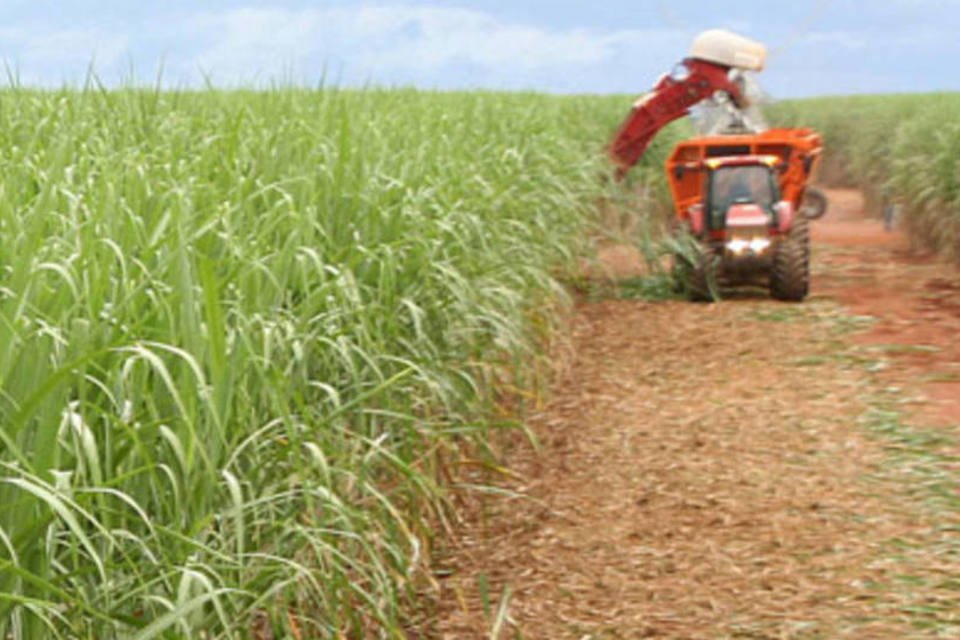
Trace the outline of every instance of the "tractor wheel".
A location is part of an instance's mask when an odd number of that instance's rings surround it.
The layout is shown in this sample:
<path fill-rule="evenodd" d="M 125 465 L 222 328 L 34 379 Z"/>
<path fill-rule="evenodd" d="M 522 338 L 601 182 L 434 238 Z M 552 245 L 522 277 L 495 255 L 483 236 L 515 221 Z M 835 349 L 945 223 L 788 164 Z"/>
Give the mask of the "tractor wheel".
<path fill-rule="evenodd" d="M 703 250 L 700 254 L 696 265 L 689 266 L 686 275 L 686 289 L 688 298 L 695 302 L 715 302 L 718 298 L 719 255 L 709 250 Z"/>
<path fill-rule="evenodd" d="M 818 219 L 825 215 L 828 205 L 828 201 L 826 195 L 818 189 L 811 187 L 806 187 L 800 206 L 800 216 L 810 220 Z"/>
<path fill-rule="evenodd" d="M 676 251 L 672 257 L 670 271 L 671 291 L 675 294 L 685 294 L 687 290 L 690 279 L 691 272 L 694 270 L 694 266 L 686 252 Z"/>
<path fill-rule="evenodd" d="M 672 258 L 670 273 L 671 289 L 672 293 L 677 294 L 683 294 L 686 289 L 692 267 L 686 256 L 681 253 L 675 253 Z"/>
<path fill-rule="evenodd" d="M 770 291 L 773 298 L 785 301 L 802 301 L 809 292 L 809 235 L 807 219 L 800 217 L 795 222 L 789 233 L 781 239 L 776 248 L 773 258 L 770 276 Z"/>

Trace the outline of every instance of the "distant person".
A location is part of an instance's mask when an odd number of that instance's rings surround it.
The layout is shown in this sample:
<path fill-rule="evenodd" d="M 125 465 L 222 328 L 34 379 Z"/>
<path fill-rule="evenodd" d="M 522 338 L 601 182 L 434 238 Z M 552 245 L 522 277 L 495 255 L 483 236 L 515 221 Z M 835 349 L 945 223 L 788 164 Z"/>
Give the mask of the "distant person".
<path fill-rule="evenodd" d="M 888 187 L 884 187 L 882 191 L 882 197 L 884 204 L 883 211 L 884 229 L 887 231 L 893 231 L 899 212 L 899 204 L 896 203 Z"/>

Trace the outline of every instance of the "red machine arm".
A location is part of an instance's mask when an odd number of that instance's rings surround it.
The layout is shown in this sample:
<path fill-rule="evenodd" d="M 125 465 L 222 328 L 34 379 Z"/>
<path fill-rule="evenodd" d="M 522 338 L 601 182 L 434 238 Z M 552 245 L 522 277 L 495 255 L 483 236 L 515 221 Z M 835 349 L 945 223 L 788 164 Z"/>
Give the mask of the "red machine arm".
<path fill-rule="evenodd" d="M 616 175 L 619 180 L 637 163 L 658 131 L 671 122 L 687 114 L 689 109 L 719 90 L 726 92 L 737 107 L 744 107 L 746 102 L 739 87 L 728 78 L 730 67 L 694 58 L 688 58 L 682 62 L 689 74 L 680 80 L 665 75 L 649 94 L 640 99 L 621 126 L 609 147 L 609 155 L 617 167 Z"/>

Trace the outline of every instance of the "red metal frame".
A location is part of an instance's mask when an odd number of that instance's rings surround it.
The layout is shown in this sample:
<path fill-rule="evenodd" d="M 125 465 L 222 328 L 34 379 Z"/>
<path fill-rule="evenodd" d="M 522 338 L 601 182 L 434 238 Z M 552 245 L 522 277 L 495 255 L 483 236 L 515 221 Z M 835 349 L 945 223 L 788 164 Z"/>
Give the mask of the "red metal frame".
<path fill-rule="evenodd" d="M 617 178 L 622 179 L 641 157 L 658 131 L 671 122 L 688 114 L 690 108 L 719 91 L 725 91 L 739 108 L 746 102 L 739 87 L 729 79 L 730 67 L 698 59 L 689 58 L 682 61 L 689 74 L 684 79 L 675 79 L 669 76 L 662 76 L 651 92 L 639 100 L 619 129 L 609 147 L 609 154 L 616 167 Z"/>
<path fill-rule="evenodd" d="M 702 202 L 704 182 L 708 170 L 731 164 L 754 164 L 775 162 L 779 165 L 777 174 L 782 199 L 791 203 L 794 211 L 799 210 L 804 190 L 818 163 L 822 149 L 821 136 L 809 128 L 771 129 L 758 134 L 727 135 L 692 138 L 676 145 L 665 165 L 676 214 L 680 219 L 687 219 L 689 207 Z"/>

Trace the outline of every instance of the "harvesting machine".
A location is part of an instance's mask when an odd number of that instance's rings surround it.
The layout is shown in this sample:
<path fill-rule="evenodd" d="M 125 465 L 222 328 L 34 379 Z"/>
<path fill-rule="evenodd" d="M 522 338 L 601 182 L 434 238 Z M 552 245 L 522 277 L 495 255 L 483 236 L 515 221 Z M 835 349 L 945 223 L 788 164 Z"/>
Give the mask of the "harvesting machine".
<path fill-rule="evenodd" d="M 650 93 L 637 101 L 608 148 L 620 179 L 640 160 L 656 133 L 667 124 L 687 114 L 697 104 L 713 120 L 709 133 L 678 143 L 665 164 L 677 222 L 697 240 L 697 256 L 677 254 L 674 266 L 692 300 L 713 300 L 717 285 L 759 284 L 768 286 L 773 298 L 800 302 L 809 291 L 809 241 L 807 220 L 823 216 L 827 203 L 823 194 L 808 185 L 822 151 L 820 135 L 809 129 L 766 129 L 748 96 L 746 71 L 762 71 L 767 54 L 764 45 L 723 30 L 706 31 L 695 39 L 689 56 L 672 73 L 661 78 Z"/>

